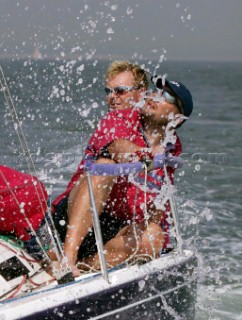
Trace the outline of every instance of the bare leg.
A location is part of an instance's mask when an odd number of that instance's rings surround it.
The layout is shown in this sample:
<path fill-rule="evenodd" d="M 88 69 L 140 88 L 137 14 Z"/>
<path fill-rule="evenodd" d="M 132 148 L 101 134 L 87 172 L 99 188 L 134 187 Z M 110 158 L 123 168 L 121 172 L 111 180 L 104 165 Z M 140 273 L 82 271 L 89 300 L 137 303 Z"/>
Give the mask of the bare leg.
<path fill-rule="evenodd" d="M 139 249 L 138 254 L 145 254 L 152 255 L 156 256 L 159 252 L 163 246 L 164 242 L 164 234 L 162 229 L 159 225 L 152 222 L 150 222 L 148 228 L 146 228 L 141 236 L 140 246 Z"/>
<path fill-rule="evenodd" d="M 70 200 L 68 204 L 68 211 L 69 223 L 65 240 L 64 247 L 64 251 L 74 275 L 75 276 L 79 275 L 79 272 L 75 265 L 77 258 L 77 253 L 80 246 L 83 241 L 89 230 L 93 226 L 92 221 L 91 209 L 89 193 L 88 188 L 87 178 L 82 176 L 80 179 L 80 183 L 71 191 L 70 196 Z M 97 210 L 100 215 L 106 202 L 108 198 L 114 182 L 114 178 L 107 176 L 95 176 L 91 177 Z M 102 159 L 97 162 L 102 163 L 113 163 L 113 161 L 108 159 Z"/>
<path fill-rule="evenodd" d="M 139 241 L 139 237 L 135 235 L 134 229 L 130 226 L 127 226 L 120 230 L 120 231 L 114 238 L 109 241 L 104 245 L 105 255 L 106 261 L 108 265 L 114 266 L 124 261 L 136 251 Z M 100 265 L 99 258 L 98 254 L 93 255 L 93 256 L 85 258 L 83 262 L 87 264 L 96 269 L 100 269 Z"/>
<path fill-rule="evenodd" d="M 164 238 L 162 228 L 158 225 L 152 222 L 150 222 L 148 230 L 143 223 L 137 224 L 134 226 L 127 226 L 122 229 L 115 237 L 105 244 L 104 249 L 105 251 L 106 261 L 108 265 L 115 266 L 123 262 L 134 254 L 140 254 L 157 255 L 162 247 L 163 246 Z M 98 253 L 93 256 L 85 259 L 84 260 L 85 263 L 96 269 L 100 269 L 100 265 Z"/>

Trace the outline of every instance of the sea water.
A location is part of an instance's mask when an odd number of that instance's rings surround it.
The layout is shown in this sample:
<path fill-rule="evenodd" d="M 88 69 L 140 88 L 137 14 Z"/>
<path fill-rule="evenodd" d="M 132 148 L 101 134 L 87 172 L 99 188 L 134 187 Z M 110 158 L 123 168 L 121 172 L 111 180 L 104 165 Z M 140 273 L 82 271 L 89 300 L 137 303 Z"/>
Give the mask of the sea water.
<path fill-rule="evenodd" d="M 241 164 L 241 110 L 242 92 L 241 88 L 242 70 L 240 63 L 216 62 L 164 62 L 156 72 L 167 75 L 168 79 L 181 81 L 191 90 L 194 102 L 194 110 L 189 120 L 177 131 L 183 143 L 183 157 L 185 164 L 183 168 L 176 172 L 176 196 L 184 245 L 195 250 L 199 257 L 200 262 L 198 292 L 198 299 L 196 309 L 196 319 L 219 319 L 223 320 L 242 319 L 242 267 L 242 237 Z M 24 154 L 26 150 L 22 150 L 14 127 L 21 124 L 36 171 L 31 168 L 31 172 L 39 177 L 47 187 L 53 199 L 64 190 L 71 176 L 75 171 L 80 160 L 87 140 L 99 120 L 107 111 L 104 92 L 104 74 L 109 61 L 79 61 L 75 60 L 63 61 L 40 60 L 36 61 L 26 59 L 17 61 L 2 60 L 1 64 L 10 89 L 18 117 L 12 117 L 4 102 L 3 95 L 0 91 L 1 145 L 0 162 L 11 167 L 28 172 L 28 166 Z M 151 75 L 157 63 L 148 64 Z"/>

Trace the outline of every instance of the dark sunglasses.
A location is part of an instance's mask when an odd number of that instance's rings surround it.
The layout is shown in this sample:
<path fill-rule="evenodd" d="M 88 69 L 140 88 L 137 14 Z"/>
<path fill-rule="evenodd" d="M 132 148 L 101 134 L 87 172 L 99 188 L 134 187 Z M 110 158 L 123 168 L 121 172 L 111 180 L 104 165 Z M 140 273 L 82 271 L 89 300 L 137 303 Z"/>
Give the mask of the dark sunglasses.
<path fill-rule="evenodd" d="M 105 89 L 104 89 L 107 95 L 108 95 L 112 93 L 116 94 L 120 94 L 121 95 L 130 91 L 137 90 L 140 88 L 137 86 L 116 86 L 118 87 L 111 88 L 105 87 Z"/>
<path fill-rule="evenodd" d="M 181 107 L 179 105 L 177 98 L 171 94 L 171 93 L 166 90 L 159 90 L 156 92 L 160 95 L 157 97 L 152 97 L 153 100 L 159 102 L 164 99 L 167 102 L 175 105 L 178 109 L 181 114 L 183 114 Z"/>
<path fill-rule="evenodd" d="M 165 90 L 162 91 L 162 96 L 165 100 L 167 102 L 173 104 L 177 107 L 179 112 L 182 114 L 183 114 L 182 109 L 179 105 L 177 98 L 174 96 L 169 92 Z"/>
<path fill-rule="evenodd" d="M 166 102 L 177 105 L 178 101 L 177 102 L 176 96 L 175 98 L 172 94 L 165 90 L 164 89 L 161 93 L 161 95 L 165 100 Z"/>

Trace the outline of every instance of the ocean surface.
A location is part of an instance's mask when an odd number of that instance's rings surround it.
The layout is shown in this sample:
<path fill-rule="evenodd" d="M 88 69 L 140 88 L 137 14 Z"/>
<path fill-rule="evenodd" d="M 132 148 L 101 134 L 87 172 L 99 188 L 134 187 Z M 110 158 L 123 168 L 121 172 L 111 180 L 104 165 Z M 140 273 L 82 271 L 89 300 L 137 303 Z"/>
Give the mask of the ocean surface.
<path fill-rule="evenodd" d="M 200 259 L 200 264 L 196 320 L 211 319 L 221 320 L 242 319 L 242 171 L 241 167 L 242 147 L 241 139 L 242 73 L 242 63 L 214 62 L 165 62 L 159 65 L 154 61 L 141 61 L 150 73 L 167 74 L 168 79 L 181 81 L 191 90 L 194 101 L 194 111 L 189 120 L 177 131 L 183 143 L 183 157 L 185 161 L 184 167 L 176 173 L 176 196 L 184 245 L 196 251 Z M 1 121 L 0 142 L 1 149 L 0 158 L 1 163 L 28 172 L 28 164 L 25 158 L 15 129 L 20 121 L 28 147 L 32 157 L 36 172 L 31 167 L 31 172 L 39 177 L 48 188 L 53 199 L 64 190 L 72 174 L 76 170 L 88 138 L 99 120 L 107 111 L 103 89 L 105 69 L 110 62 L 98 60 L 81 61 L 73 59 L 68 61 L 34 60 L 1 60 L 0 63 L 7 81 L 18 117 L 12 116 L 4 101 L 3 94 L 0 90 L 0 117 Z"/>

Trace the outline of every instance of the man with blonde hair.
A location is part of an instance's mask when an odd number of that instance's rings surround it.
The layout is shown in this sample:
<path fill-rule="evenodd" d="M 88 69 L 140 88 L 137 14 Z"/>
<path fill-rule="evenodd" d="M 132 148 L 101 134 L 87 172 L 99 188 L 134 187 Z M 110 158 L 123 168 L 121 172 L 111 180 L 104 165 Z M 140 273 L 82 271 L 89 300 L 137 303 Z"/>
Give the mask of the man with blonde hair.
<path fill-rule="evenodd" d="M 144 69 L 143 69 L 137 64 L 133 64 L 127 61 L 113 61 L 109 66 L 106 73 L 106 84 L 105 91 L 107 95 L 107 104 L 110 110 L 121 110 L 129 108 L 134 106 L 141 98 L 141 94 L 148 89 L 149 84 L 147 75 Z"/>
<path fill-rule="evenodd" d="M 105 90 L 107 97 L 107 104 L 110 111 L 130 109 L 134 108 L 140 100 L 142 100 L 149 86 L 148 78 L 145 70 L 137 64 L 130 63 L 129 61 L 114 61 L 109 66 L 106 73 L 105 86 Z M 74 266 L 77 254 L 77 250 L 70 247 L 71 241 L 69 234 L 71 229 L 67 226 L 76 214 L 72 214 L 74 205 L 75 205 L 78 194 L 82 188 L 86 190 L 86 180 L 84 174 L 84 158 L 79 165 L 76 172 L 71 179 L 65 191 L 53 201 L 53 218 L 62 241 L 64 242 L 64 248 L 74 275 L 78 274 L 78 273 Z M 110 219 L 110 215 L 105 213 L 100 216 L 102 226 L 103 225 L 107 225 L 109 229 L 104 236 L 104 243 L 114 237 L 117 233 L 125 224 L 118 219 Z M 83 256 L 85 256 L 84 252 L 88 250 L 92 251 L 91 247 L 95 246 L 95 240 L 93 235 L 91 235 L 89 243 L 87 239 L 84 245 L 87 249 L 82 249 Z M 85 153 L 93 153 L 96 145 L 92 146 L 92 151 L 89 150 L 90 146 L 88 145 Z M 83 238 L 78 240 L 79 245 L 83 242 Z M 71 224 L 77 225 L 79 221 L 71 222 Z M 100 177 L 102 185 L 104 180 Z M 81 259 L 81 255 L 79 254 L 78 258 Z M 99 181 L 95 184 L 98 185 Z"/>
<path fill-rule="evenodd" d="M 129 71 L 131 71 L 133 75 L 134 79 L 134 84 L 138 87 L 145 87 L 147 90 L 149 85 L 147 75 L 145 71 L 140 65 L 131 63 L 128 61 L 121 61 L 115 60 L 117 61 L 112 62 L 109 66 L 106 73 L 106 79 L 112 79 L 122 72 Z"/>

